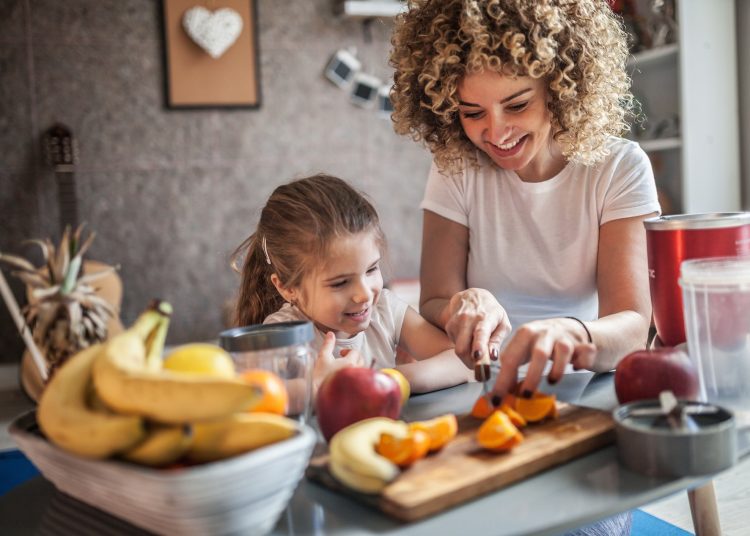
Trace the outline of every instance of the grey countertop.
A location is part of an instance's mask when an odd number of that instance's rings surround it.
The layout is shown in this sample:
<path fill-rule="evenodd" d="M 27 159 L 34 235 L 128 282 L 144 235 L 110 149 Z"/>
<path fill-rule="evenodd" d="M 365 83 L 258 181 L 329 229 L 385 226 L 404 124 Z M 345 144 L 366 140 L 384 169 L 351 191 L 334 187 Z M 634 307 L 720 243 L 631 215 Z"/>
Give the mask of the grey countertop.
<path fill-rule="evenodd" d="M 615 446 L 610 446 L 420 521 L 406 524 L 394 520 L 347 497 L 328 490 L 303 479 L 272 533 L 276 535 L 327 534 L 405 534 L 416 535 L 453 534 L 514 535 L 523 534 L 546 535 L 558 534 L 643 505 L 704 483 L 707 478 L 653 478 L 634 473 L 619 465 Z M 72 532 L 115 535 L 124 534 L 144 534 L 141 530 L 59 492 L 43 478 L 36 477 L 0 498 L 0 517 L 3 534 L 30 534 L 54 528 L 65 533 L 67 526 Z M 560 400 L 610 411 L 616 405 L 611 374 L 576 373 L 566 375 L 556 386 L 542 385 L 541 390 L 556 393 Z M 412 397 L 405 411 L 406 420 L 424 419 L 448 412 L 465 413 L 470 410 L 481 388 L 480 384 L 468 384 L 441 391 Z M 750 443 L 743 437 L 741 448 L 746 453 Z"/>

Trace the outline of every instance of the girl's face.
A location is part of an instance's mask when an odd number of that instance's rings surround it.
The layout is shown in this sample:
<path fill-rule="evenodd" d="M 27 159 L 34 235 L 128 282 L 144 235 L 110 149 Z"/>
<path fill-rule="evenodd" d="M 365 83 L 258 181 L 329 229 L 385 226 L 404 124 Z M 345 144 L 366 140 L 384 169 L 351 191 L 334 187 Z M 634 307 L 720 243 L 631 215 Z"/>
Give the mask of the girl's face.
<path fill-rule="evenodd" d="M 383 285 L 383 280 L 380 268 L 381 255 L 374 232 L 367 231 L 337 238 L 331 245 L 327 261 L 318 270 L 303 279 L 298 294 L 298 307 L 323 331 L 342 332 L 351 336 L 368 328 L 371 320 L 372 311 L 379 298 Z"/>
<path fill-rule="evenodd" d="M 475 146 L 487 154 L 494 163 L 501 168 L 514 171 L 524 180 L 532 182 L 545 180 L 557 174 L 565 166 L 565 161 L 551 135 L 551 116 L 546 104 L 547 92 L 543 80 L 526 77 L 516 77 L 506 76 L 491 70 L 486 70 L 480 73 L 466 75 L 458 86 L 460 122 L 465 133 Z"/>

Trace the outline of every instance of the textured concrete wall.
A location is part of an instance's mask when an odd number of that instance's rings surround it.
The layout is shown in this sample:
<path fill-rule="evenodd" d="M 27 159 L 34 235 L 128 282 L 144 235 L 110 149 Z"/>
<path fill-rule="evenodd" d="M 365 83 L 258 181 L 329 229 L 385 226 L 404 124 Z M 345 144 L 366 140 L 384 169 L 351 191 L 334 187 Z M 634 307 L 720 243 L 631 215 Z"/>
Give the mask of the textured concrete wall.
<path fill-rule="evenodd" d="M 274 186 L 298 176 L 324 171 L 341 176 L 370 194 L 381 215 L 390 243 L 391 277 L 417 277 L 421 218 L 418 206 L 429 165 L 429 154 L 420 146 L 393 133 L 389 121 L 349 104 L 345 94 L 321 76 L 328 57 L 339 47 L 355 45 L 365 68 L 381 78 L 387 78 L 390 20 L 375 21 L 366 33 L 359 21 L 334 18 L 329 0 L 258 0 L 262 104 L 259 110 L 169 110 L 164 107 L 164 72 L 160 15 L 161 3 L 154 0 L 2 0 L 0 8 L 0 250 L 22 252 L 21 239 L 58 235 L 56 179 L 41 155 L 39 140 L 43 132 L 57 120 L 70 126 L 79 141 L 80 157 L 77 172 L 80 217 L 98 234 L 90 257 L 121 266 L 124 294 L 121 317 L 128 324 L 153 296 L 171 300 L 176 311 L 170 332 L 171 344 L 214 337 L 221 328 L 221 305 L 236 291 L 237 277 L 228 267 L 230 251 L 252 231 L 260 208 Z M 0 310 L 0 361 L 15 361 L 21 356 L 22 344 L 3 305 Z M 21 298 L 21 286 L 11 280 L 16 295 Z"/>

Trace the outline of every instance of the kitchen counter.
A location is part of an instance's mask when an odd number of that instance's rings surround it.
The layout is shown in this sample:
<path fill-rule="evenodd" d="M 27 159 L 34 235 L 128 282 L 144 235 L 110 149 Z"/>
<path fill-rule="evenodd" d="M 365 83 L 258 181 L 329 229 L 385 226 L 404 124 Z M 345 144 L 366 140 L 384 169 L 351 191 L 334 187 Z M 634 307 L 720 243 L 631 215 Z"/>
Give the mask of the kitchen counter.
<path fill-rule="evenodd" d="M 289 505 L 272 533 L 278 535 L 311 534 L 400 534 L 421 535 L 448 534 L 485 534 L 489 535 L 518 534 L 552 535 L 561 533 L 646 504 L 681 491 L 698 487 L 707 482 L 709 478 L 650 478 L 632 472 L 618 464 L 615 446 L 609 446 L 421 521 L 404 524 L 339 494 L 305 480 L 301 481 Z M 18 487 L 0 499 L 0 516 L 4 534 L 29 534 L 53 529 L 52 533 L 67 532 L 66 527 L 76 533 L 119 534 L 145 534 L 141 530 L 60 493 L 41 476 Z M 574 373 L 566 375 L 556 386 L 541 385 L 542 390 L 556 393 L 560 400 L 610 411 L 616 405 L 611 374 Z M 406 420 L 424 419 L 448 412 L 467 413 L 481 390 L 480 384 L 466 384 L 449 389 L 412 397 L 405 410 Z M 743 435 L 740 447 L 742 453 L 750 452 L 750 441 Z"/>

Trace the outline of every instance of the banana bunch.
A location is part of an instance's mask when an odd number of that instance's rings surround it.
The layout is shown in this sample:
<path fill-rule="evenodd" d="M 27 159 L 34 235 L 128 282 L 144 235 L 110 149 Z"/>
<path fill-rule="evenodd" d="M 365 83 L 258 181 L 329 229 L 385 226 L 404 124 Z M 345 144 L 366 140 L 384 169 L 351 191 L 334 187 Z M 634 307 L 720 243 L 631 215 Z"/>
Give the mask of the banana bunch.
<path fill-rule="evenodd" d="M 410 432 L 408 424 L 403 421 L 398 421 L 384 417 L 375 417 L 357 422 L 341 430 L 333 436 L 329 445 L 330 454 L 329 461 L 329 468 L 334 477 L 351 488 L 366 493 L 377 493 L 383 490 L 387 484 L 396 478 L 400 473 L 399 467 L 386 458 L 378 454 L 375 447 L 383 434 L 389 434 L 399 439 L 405 438 Z"/>
<path fill-rule="evenodd" d="M 91 346 L 72 357 L 58 370 L 44 390 L 37 411 L 37 421 L 48 439 L 66 451 L 89 458 L 103 458 L 117 456 L 142 465 L 163 466 L 183 458 L 198 462 L 221 459 L 288 438 L 297 431 L 296 423 L 284 417 L 247 413 L 263 397 L 260 389 L 235 377 L 220 377 L 162 369 L 162 355 L 172 307 L 165 302 L 158 302 L 142 313 L 131 327 L 104 343 Z"/>

